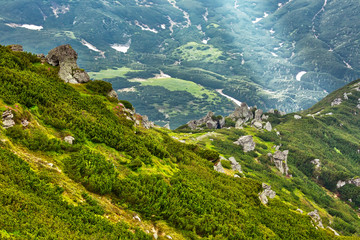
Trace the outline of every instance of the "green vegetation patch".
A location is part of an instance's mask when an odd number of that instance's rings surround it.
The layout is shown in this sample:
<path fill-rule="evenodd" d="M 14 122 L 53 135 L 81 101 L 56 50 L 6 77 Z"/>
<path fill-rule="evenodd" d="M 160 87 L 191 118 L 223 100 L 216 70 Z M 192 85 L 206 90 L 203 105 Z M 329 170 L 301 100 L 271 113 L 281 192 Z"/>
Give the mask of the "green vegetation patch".
<path fill-rule="evenodd" d="M 190 42 L 176 49 L 175 50 L 173 54 L 174 56 L 182 61 L 195 61 L 214 62 L 218 62 L 222 61 L 218 57 L 222 56 L 223 52 L 217 48 L 211 45 L 201 44 L 194 42 Z"/>
<path fill-rule="evenodd" d="M 129 68 L 125 67 L 121 67 L 123 68 L 117 68 L 102 70 L 98 72 L 90 72 L 88 73 L 91 79 L 109 79 L 119 77 L 125 77 L 125 75 L 129 72 L 137 72 L 140 70 L 133 70 Z"/>
<path fill-rule="evenodd" d="M 204 98 L 204 94 L 211 100 L 215 99 L 217 97 L 216 93 L 206 89 L 202 86 L 193 82 L 180 79 L 172 78 L 151 78 L 140 82 L 142 86 L 156 86 L 163 87 L 170 91 L 184 91 L 188 92 L 197 98 Z M 134 81 L 138 81 L 136 80 L 131 80 Z"/>

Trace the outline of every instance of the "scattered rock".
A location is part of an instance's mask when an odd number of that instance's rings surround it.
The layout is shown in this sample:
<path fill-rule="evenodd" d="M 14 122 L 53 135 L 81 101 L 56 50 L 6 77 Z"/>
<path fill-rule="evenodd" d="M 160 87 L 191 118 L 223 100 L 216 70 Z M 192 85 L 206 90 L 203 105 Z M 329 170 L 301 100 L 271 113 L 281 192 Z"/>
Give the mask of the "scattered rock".
<path fill-rule="evenodd" d="M 270 132 L 271 130 L 272 132 L 272 126 L 270 122 L 267 122 L 265 125 L 264 129 L 265 129 Z"/>
<path fill-rule="evenodd" d="M 234 144 L 239 145 L 241 145 L 243 147 L 243 151 L 246 152 L 253 151 L 255 149 L 256 143 L 254 141 L 252 136 L 250 135 L 246 135 L 248 136 L 243 136 L 238 139 Z"/>
<path fill-rule="evenodd" d="M 225 125 L 225 118 L 221 117 L 219 120 L 217 117 L 215 117 L 213 112 L 209 112 L 204 118 L 198 120 L 194 120 L 190 121 L 187 123 L 188 127 L 194 130 L 204 125 L 208 128 L 211 129 L 220 129 L 224 127 Z"/>
<path fill-rule="evenodd" d="M 241 178 L 238 174 L 234 174 L 234 178 Z"/>
<path fill-rule="evenodd" d="M 354 178 L 350 180 L 349 179 L 349 184 L 352 184 L 358 187 L 360 187 L 360 178 Z"/>
<path fill-rule="evenodd" d="M 302 214 L 303 214 L 303 210 L 299 209 L 295 210 L 297 211 Z"/>
<path fill-rule="evenodd" d="M 289 151 L 287 150 L 286 150 L 282 152 L 280 151 L 276 151 L 273 155 L 269 154 L 271 155 L 271 159 L 275 164 L 275 165 L 279 170 L 282 174 L 288 175 L 288 171 L 289 169 L 287 163 L 287 159 Z"/>
<path fill-rule="evenodd" d="M 261 119 L 264 121 L 268 120 L 269 116 L 264 114 L 265 115 L 262 115 Z"/>
<path fill-rule="evenodd" d="M 66 136 L 64 139 L 65 142 L 71 144 L 72 145 L 75 139 L 74 137 L 70 136 Z"/>
<path fill-rule="evenodd" d="M 6 129 L 13 127 L 15 125 L 15 121 L 13 120 L 14 116 L 11 110 L 5 110 L 7 111 L 3 112 L 2 117 L 3 127 Z"/>
<path fill-rule="evenodd" d="M 26 127 L 30 124 L 28 120 L 25 119 L 21 121 L 22 126 L 25 127 Z"/>
<path fill-rule="evenodd" d="M 214 166 L 214 170 L 221 173 L 225 173 L 225 171 L 221 163 L 221 161 L 220 161 L 215 165 Z"/>
<path fill-rule="evenodd" d="M 46 57 L 48 63 L 53 66 L 60 66 L 59 77 L 65 81 L 65 82 L 75 84 L 80 83 L 84 83 L 90 81 L 89 75 L 77 65 L 77 59 L 78 55 L 74 49 L 70 45 L 62 45 L 51 50 Z"/>
<path fill-rule="evenodd" d="M 337 182 L 337 188 L 340 188 L 346 185 L 346 183 L 348 182 L 344 181 L 341 180 Z"/>
<path fill-rule="evenodd" d="M 294 117 L 297 121 L 298 120 L 302 118 L 300 115 L 294 115 Z"/>
<path fill-rule="evenodd" d="M 142 124 L 144 128 L 149 129 L 154 127 L 155 125 L 153 122 L 149 121 L 148 116 L 144 115 L 143 117 L 142 115 Z"/>
<path fill-rule="evenodd" d="M 262 184 L 263 190 L 260 194 L 259 192 L 259 198 L 261 202 L 265 205 L 268 203 L 268 198 L 272 199 L 275 198 L 276 194 L 276 192 L 272 190 L 271 191 L 271 186 L 264 183 Z"/>
<path fill-rule="evenodd" d="M 348 100 L 349 98 L 348 99 L 348 95 L 349 94 L 345 93 L 344 93 L 343 97 L 344 95 L 344 100 Z"/>
<path fill-rule="evenodd" d="M 136 214 L 133 218 L 133 219 L 138 221 L 141 222 L 141 220 L 139 216 L 137 215 Z"/>
<path fill-rule="evenodd" d="M 253 126 L 258 129 L 262 129 L 263 126 L 262 123 L 255 120 L 255 122 L 253 122 Z"/>
<path fill-rule="evenodd" d="M 328 226 L 327 227 L 328 229 L 332 231 L 335 235 L 335 236 L 339 236 L 341 235 L 337 233 L 336 230 L 335 230 L 332 228 Z"/>
<path fill-rule="evenodd" d="M 108 96 L 114 98 L 118 98 L 118 94 L 117 93 L 114 89 L 112 90 L 108 93 Z"/>
<path fill-rule="evenodd" d="M 342 99 L 340 98 L 336 98 L 331 104 L 332 108 L 333 106 L 337 106 L 341 104 L 342 103 Z"/>
<path fill-rule="evenodd" d="M 321 163 L 319 159 L 315 159 L 310 162 L 314 165 L 315 165 L 315 170 L 319 170 L 321 166 Z"/>
<path fill-rule="evenodd" d="M 15 52 L 23 52 L 23 46 L 21 45 L 15 44 L 13 45 L 9 45 L 10 49 Z"/>
<path fill-rule="evenodd" d="M 171 239 L 169 240 L 173 239 L 170 235 L 166 235 L 166 238 Z"/>
<path fill-rule="evenodd" d="M 324 226 L 323 226 L 321 218 L 317 210 L 313 210 L 315 211 L 308 213 L 308 214 L 312 219 L 315 225 L 321 228 L 324 228 Z"/>
<path fill-rule="evenodd" d="M 244 173 L 242 171 L 241 165 L 238 163 L 234 157 L 230 157 L 229 160 L 231 164 L 232 170 L 237 171 L 240 173 Z"/>

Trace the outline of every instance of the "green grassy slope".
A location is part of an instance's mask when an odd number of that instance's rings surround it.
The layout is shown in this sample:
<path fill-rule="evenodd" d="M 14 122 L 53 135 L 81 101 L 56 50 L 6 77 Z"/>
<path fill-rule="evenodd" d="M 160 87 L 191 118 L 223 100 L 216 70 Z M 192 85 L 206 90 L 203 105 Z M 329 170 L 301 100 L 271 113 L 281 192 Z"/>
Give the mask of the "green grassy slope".
<path fill-rule="evenodd" d="M 3 239 L 55 239 L 59 238 L 84 239 L 151 239 L 154 232 L 161 239 L 205 239 L 330 239 L 335 236 L 329 231 L 315 228 L 309 216 L 295 212 L 283 196 L 270 201 L 268 206 L 262 205 L 258 197 L 261 187 L 261 179 L 235 178 L 214 172 L 211 161 L 218 159 L 218 153 L 193 144 L 184 144 L 173 139 L 165 130 L 156 128 L 147 130 L 128 119 L 128 112 L 118 100 L 105 97 L 101 91 L 107 87 L 93 82 L 82 85 L 67 85 L 57 77 L 57 69 L 46 65 L 41 65 L 36 57 L 27 53 L 14 53 L 5 47 L 0 46 L 0 111 L 12 110 L 16 126 L 8 129 L 0 128 L 0 234 Z M 66 143 L 63 138 L 70 135 L 75 137 L 75 144 Z M 25 127 L 20 124 L 25 119 L 31 123 Z M 134 115 L 140 122 L 142 116 Z M 95 86 L 104 87 L 97 90 Z M 142 221 L 136 220 L 139 215 Z"/>

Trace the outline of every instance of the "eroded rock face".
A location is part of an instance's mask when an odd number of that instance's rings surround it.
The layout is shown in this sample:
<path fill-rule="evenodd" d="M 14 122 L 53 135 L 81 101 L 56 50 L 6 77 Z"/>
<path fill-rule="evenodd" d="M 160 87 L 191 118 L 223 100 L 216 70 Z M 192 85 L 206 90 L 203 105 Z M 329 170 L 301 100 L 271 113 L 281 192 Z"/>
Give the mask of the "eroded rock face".
<path fill-rule="evenodd" d="M 5 110 L 7 111 L 3 112 L 2 117 L 3 126 L 5 129 L 13 127 L 15 125 L 15 121 L 13 120 L 14 116 L 11 110 Z"/>
<path fill-rule="evenodd" d="M 239 145 L 243 147 L 243 151 L 246 152 L 253 151 L 255 149 L 256 143 L 254 141 L 252 136 L 250 135 L 246 135 L 248 136 L 243 136 L 238 139 L 234 144 Z"/>
<path fill-rule="evenodd" d="M 315 225 L 321 228 L 324 228 L 324 226 L 323 226 L 321 218 L 317 210 L 313 210 L 315 211 L 308 213 L 308 214 L 312 219 Z"/>
<path fill-rule="evenodd" d="M 272 190 L 271 191 L 271 186 L 264 183 L 262 183 L 263 190 L 260 194 L 259 192 L 259 198 L 261 202 L 265 205 L 268 203 L 268 198 L 272 199 L 275 198 L 276 194 L 276 192 Z"/>
<path fill-rule="evenodd" d="M 48 63 L 53 66 L 60 66 L 59 77 L 65 81 L 65 82 L 75 84 L 80 83 L 84 83 L 90 81 L 89 75 L 77 65 L 77 59 L 78 55 L 74 49 L 69 45 L 62 45 L 51 50 L 46 57 Z"/>
<path fill-rule="evenodd" d="M 272 161 L 273 161 L 275 165 L 279 170 L 282 174 L 288 175 L 288 171 L 289 169 L 287 164 L 288 150 L 284 150 L 286 151 L 277 151 L 273 154 L 275 155 L 269 154 L 269 157 L 270 155 Z"/>

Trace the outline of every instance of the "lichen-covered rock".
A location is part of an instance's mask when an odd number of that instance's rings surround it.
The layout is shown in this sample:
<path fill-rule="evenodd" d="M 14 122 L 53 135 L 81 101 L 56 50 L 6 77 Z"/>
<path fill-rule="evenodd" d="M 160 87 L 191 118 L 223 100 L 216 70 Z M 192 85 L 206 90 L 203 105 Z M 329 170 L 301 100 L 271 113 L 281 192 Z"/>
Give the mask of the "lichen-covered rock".
<path fill-rule="evenodd" d="M 234 142 L 234 144 L 239 145 L 243 147 L 243 151 L 246 152 L 253 151 L 255 149 L 256 143 L 254 141 L 252 136 L 250 135 L 246 135 L 248 136 L 243 136 L 238 139 L 238 140 Z"/>
<path fill-rule="evenodd" d="M 225 125 L 225 118 L 221 117 L 219 120 L 218 118 L 214 116 L 214 113 L 210 111 L 206 116 L 198 120 L 192 120 L 187 123 L 188 127 L 193 130 L 197 129 L 204 125 L 208 128 L 211 129 L 220 129 L 224 127 Z"/>
<path fill-rule="evenodd" d="M 259 198 L 261 202 L 265 205 L 268 203 L 268 198 L 272 199 L 275 198 L 276 194 L 276 192 L 272 190 L 271 191 L 271 186 L 264 183 L 262 185 L 263 190 L 260 194 L 259 192 Z"/>
<path fill-rule="evenodd" d="M 263 110 L 259 109 L 255 111 L 255 115 L 254 119 L 257 121 L 261 122 L 262 119 L 261 119 L 263 112 Z"/>
<path fill-rule="evenodd" d="M 321 218 L 317 210 L 313 210 L 315 211 L 308 213 L 308 214 L 312 219 L 315 225 L 321 228 L 324 228 L 324 226 L 323 226 Z"/>
<path fill-rule="evenodd" d="M 245 122 L 244 119 L 241 119 L 241 118 L 237 120 L 235 124 L 235 128 L 239 129 L 239 127 L 240 129 Z"/>
<path fill-rule="evenodd" d="M 15 125 L 15 121 L 13 120 L 14 116 L 11 110 L 5 110 L 7 111 L 3 112 L 2 117 L 3 126 L 5 129 L 13 127 Z"/>
<path fill-rule="evenodd" d="M 260 128 L 261 130 L 263 126 L 261 122 L 254 120 L 253 125 L 255 128 L 260 130 Z"/>
<path fill-rule="evenodd" d="M 53 66 L 60 66 L 59 77 L 65 81 L 65 82 L 75 84 L 80 83 L 84 83 L 90 81 L 89 75 L 77 65 L 77 58 L 78 56 L 75 50 L 69 45 L 62 45 L 49 51 L 48 55 L 46 57 L 47 62 Z"/>
<path fill-rule="evenodd" d="M 273 154 L 275 155 L 270 154 L 272 162 L 274 162 L 275 165 L 279 170 L 282 174 L 288 175 L 288 171 L 289 169 L 287 164 L 288 150 L 286 150 L 282 152 L 281 151 L 277 151 Z"/>

